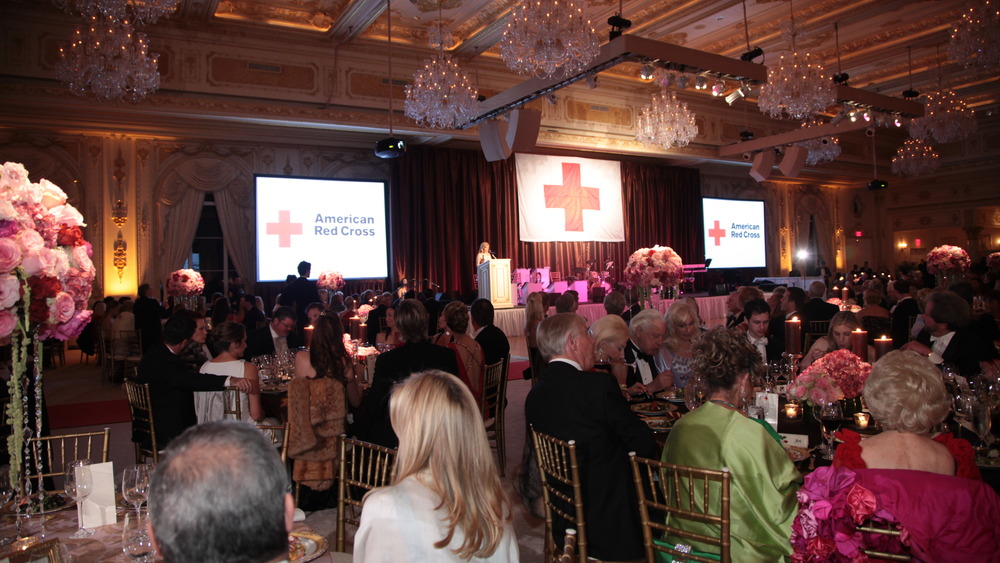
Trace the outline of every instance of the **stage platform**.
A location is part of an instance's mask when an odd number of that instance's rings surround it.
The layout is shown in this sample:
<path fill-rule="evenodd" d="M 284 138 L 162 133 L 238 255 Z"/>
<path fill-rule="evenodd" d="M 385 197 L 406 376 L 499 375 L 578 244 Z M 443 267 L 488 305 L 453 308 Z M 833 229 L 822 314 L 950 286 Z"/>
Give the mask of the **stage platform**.
<path fill-rule="evenodd" d="M 728 296 L 716 296 L 714 297 L 696 297 L 702 319 L 709 328 L 725 324 L 726 314 L 726 303 Z M 502 329 L 508 337 L 523 336 L 524 314 L 524 306 L 519 306 L 511 309 L 496 309 L 495 314 L 495 325 Z M 576 313 L 587 319 L 588 325 L 606 314 L 602 303 L 581 303 Z M 660 300 L 654 303 L 654 307 L 664 313 L 673 300 Z M 555 310 L 552 306 L 548 311 L 549 316 L 555 314 Z"/>

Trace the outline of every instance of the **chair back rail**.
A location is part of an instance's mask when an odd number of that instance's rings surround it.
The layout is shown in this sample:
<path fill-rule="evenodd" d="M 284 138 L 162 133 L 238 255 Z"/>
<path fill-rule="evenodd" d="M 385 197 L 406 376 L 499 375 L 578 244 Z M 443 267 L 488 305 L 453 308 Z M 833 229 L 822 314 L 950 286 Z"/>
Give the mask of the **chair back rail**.
<path fill-rule="evenodd" d="M 144 463 L 147 458 L 151 458 L 154 464 L 158 463 L 158 448 L 156 439 L 154 418 L 151 403 L 149 385 L 138 383 L 132 380 L 125 380 L 124 385 L 129 403 L 132 420 L 133 441 L 135 448 L 137 464 Z M 135 441 L 137 436 L 145 436 L 149 441 L 141 440 Z"/>
<path fill-rule="evenodd" d="M 574 528 L 577 533 L 577 560 L 585 562 L 587 558 L 586 523 L 582 497 L 582 489 L 575 440 L 563 441 L 538 431 L 532 425 L 531 432 L 542 482 L 542 489 L 546 518 L 545 543 L 545 561 L 560 561 L 555 537 L 556 515 L 562 521 L 568 522 L 567 528 Z"/>
<path fill-rule="evenodd" d="M 496 363 L 487 365 L 484 371 L 481 411 L 488 439 L 494 442 L 497 450 L 499 469 L 501 477 L 505 476 L 506 455 L 504 426 L 506 399 L 507 375 L 504 368 L 508 360 L 504 359 Z"/>
<path fill-rule="evenodd" d="M 42 461 L 42 467 L 34 467 L 33 462 L 29 461 L 26 465 L 25 477 L 37 481 L 38 491 L 43 489 L 45 479 L 61 476 L 65 473 L 65 467 L 68 462 L 81 459 L 85 459 L 95 463 L 103 463 L 108 461 L 110 440 L 110 428 L 106 428 L 102 431 L 33 438 L 28 439 L 33 457 Z M 98 452 L 99 447 L 99 461 L 94 457 Z M 49 490 L 58 492 L 58 488 Z"/>
<path fill-rule="evenodd" d="M 577 531 L 572 528 L 567 528 L 565 531 L 565 535 L 563 551 L 558 560 L 558 563 L 572 563 L 575 561 L 577 538 Z"/>
<path fill-rule="evenodd" d="M 900 537 L 902 533 L 895 525 L 889 524 L 877 524 L 868 519 L 856 528 L 859 531 L 879 535 Z M 912 557 L 909 553 L 899 554 L 886 552 L 868 548 L 862 545 L 861 552 L 870 557 L 883 560 L 900 561 L 911 561 Z"/>
<path fill-rule="evenodd" d="M 240 397 L 240 390 L 234 386 L 228 386 L 224 389 L 223 401 L 224 399 L 223 414 L 223 419 L 230 418 L 237 420 L 242 420 L 242 409 Z"/>
<path fill-rule="evenodd" d="M 346 523 L 356 527 L 360 525 L 360 514 L 363 497 L 367 492 L 377 488 L 389 485 L 393 475 L 396 450 L 349 438 L 345 435 L 340 436 L 340 466 L 338 476 L 337 551 L 345 552 Z"/>
<path fill-rule="evenodd" d="M 730 484 L 731 474 L 727 468 L 720 471 L 683 466 L 642 458 L 631 451 L 629 455 L 635 481 L 647 560 L 654 560 L 656 552 L 666 553 L 692 561 L 711 562 L 717 560 L 679 550 L 674 546 L 654 542 L 654 538 L 660 538 L 666 535 L 704 544 L 718 548 L 720 560 L 725 563 L 731 561 L 730 516 Z M 713 536 L 684 530 L 668 523 L 668 514 L 671 519 L 686 520 L 718 527 L 719 533 Z"/>
<path fill-rule="evenodd" d="M 279 452 L 282 462 L 287 462 L 287 452 L 289 440 L 289 422 L 283 424 L 273 425 L 267 425 L 263 424 L 257 425 L 257 428 L 269 438 L 271 442 L 279 447 Z"/>

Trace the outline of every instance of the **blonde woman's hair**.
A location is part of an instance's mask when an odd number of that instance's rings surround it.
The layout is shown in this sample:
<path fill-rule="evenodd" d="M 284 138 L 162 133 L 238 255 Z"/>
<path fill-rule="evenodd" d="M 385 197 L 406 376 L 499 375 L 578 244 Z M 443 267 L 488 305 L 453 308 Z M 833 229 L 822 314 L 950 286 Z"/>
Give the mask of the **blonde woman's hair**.
<path fill-rule="evenodd" d="M 588 330 L 595 341 L 595 351 L 602 343 L 614 341 L 623 341 L 627 343 L 629 336 L 628 325 L 619 315 L 608 315 L 593 322 Z"/>
<path fill-rule="evenodd" d="M 873 416 L 887 429 L 921 434 L 928 432 L 947 417 L 950 410 L 949 398 L 939 369 L 925 357 L 913 351 L 894 351 L 885 355 L 875 363 L 864 386 L 864 398 Z"/>
<path fill-rule="evenodd" d="M 666 329 L 664 337 L 664 341 L 669 349 L 673 351 L 677 350 L 680 343 L 679 337 L 677 333 L 677 328 L 679 324 L 687 322 L 694 322 L 696 326 L 700 324 L 700 318 L 697 309 L 689 303 L 684 301 L 676 301 L 670 305 L 663 317 L 666 325 Z M 693 335 L 692 342 L 697 342 L 700 336 L 700 330 Z"/>
<path fill-rule="evenodd" d="M 479 410 L 468 387 L 453 375 L 437 370 L 428 370 L 411 375 L 394 389 L 390 402 L 390 420 L 400 442 L 395 465 L 394 485 L 411 476 L 419 476 L 421 482 L 442 500 L 436 508 L 444 508 L 447 514 L 447 535 L 434 543 L 435 548 L 443 548 L 452 541 L 456 527 L 464 533 L 464 543 L 451 551 L 461 558 L 487 558 L 495 552 L 512 517 L 492 456 Z"/>
<path fill-rule="evenodd" d="M 525 330 L 528 331 L 529 327 L 536 325 L 544 319 L 545 311 L 543 300 L 543 296 L 541 292 L 533 292 L 526 298 L 525 315 Z"/>

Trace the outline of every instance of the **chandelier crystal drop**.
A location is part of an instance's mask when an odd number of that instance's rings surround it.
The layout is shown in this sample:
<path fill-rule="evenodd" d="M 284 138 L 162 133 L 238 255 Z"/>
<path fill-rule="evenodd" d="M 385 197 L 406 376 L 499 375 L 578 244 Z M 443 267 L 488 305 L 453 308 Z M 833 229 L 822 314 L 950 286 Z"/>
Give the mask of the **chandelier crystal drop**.
<path fill-rule="evenodd" d="M 563 77 L 582 72 L 599 54 L 599 41 L 590 21 L 585 16 L 582 9 L 571 0 L 523 0 L 511 11 L 500 46 L 501 57 L 510 69 L 522 75 L 533 75 L 540 78 Z"/>
<path fill-rule="evenodd" d="M 170 15 L 178 6 L 180 0 L 53 0 L 57 6 L 71 13 L 78 13 L 85 18 L 98 17 L 106 17 L 123 22 L 127 20 L 138 26 L 153 24 L 161 18 Z"/>
<path fill-rule="evenodd" d="M 406 98 L 404 105 L 404 115 L 416 121 L 419 126 L 435 128 L 454 128 L 472 119 L 478 112 L 478 93 L 471 85 L 466 74 L 451 57 L 440 50 L 424 63 L 424 67 L 416 72 L 413 77 L 413 84 L 405 86 Z"/>
<path fill-rule="evenodd" d="M 1000 72 L 1000 0 L 981 0 L 968 8 L 952 29 L 948 52 L 951 59 L 968 70 L 984 72 Z"/>
<path fill-rule="evenodd" d="M 905 141 L 903 146 L 899 148 L 891 163 L 891 170 L 895 175 L 910 176 L 917 176 L 932 173 L 940 167 L 939 155 L 934 151 L 933 147 L 918 139 L 910 138 Z"/>
<path fill-rule="evenodd" d="M 813 61 L 810 55 L 794 52 L 789 56 L 782 55 L 777 64 L 768 67 L 768 81 L 761 88 L 758 104 L 760 111 L 773 118 L 780 119 L 786 117 L 794 119 L 805 119 L 814 114 L 824 110 L 836 102 L 834 85 L 821 64 Z"/>
<path fill-rule="evenodd" d="M 953 91 L 945 89 L 935 93 L 927 94 L 926 99 L 924 117 L 918 118 L 911 121 L 909 129 L 911 137 L 927 142 L 934 140 L 940 143 L 949 143 L 965 139 L 978 128 L 974 110 L 968 107 Z"/>
<path fill-rule="evenodd" d="M 797 143 L 797 145 L 805 148 L 809 151 L 806 158 L 806 164 L 813 166 L 823 163 L 836 160 L 841 155 L 841 148 L 839 144 L 839 138 L 826 136 Z M 802 124 L 803 127 L 813 127 L 823 124 L 818 120 L 813 120 Z"/>
<path fill-rule="evenodd" d="M 144 34 L 135 32 L 130 23 L 117 21 L 112 16 L 91 16 L 89 25 L 86 29 L 78 27 L 69 46 L 60 49 L 60 60 L 54 65 L 57 78 L 68 85 L 72 93 L 79 96 L 92 95 L 102 101 L 122 101 L 137 102 L 159 88 L 158 55 L 149 53 L 148 43 Z"/>
<path fill-rule="evenodd" d="M 651 102 L 640 110 L 637 120 L 636 140 L 648 146 L 669 149 L 673 147 L 685 147 L 698 133 L 698 127 L 695 121 L 695 114 L 688 110 L 686 103 L 677 101 L 675 93 L 662 91 L 653 95 Z"/>

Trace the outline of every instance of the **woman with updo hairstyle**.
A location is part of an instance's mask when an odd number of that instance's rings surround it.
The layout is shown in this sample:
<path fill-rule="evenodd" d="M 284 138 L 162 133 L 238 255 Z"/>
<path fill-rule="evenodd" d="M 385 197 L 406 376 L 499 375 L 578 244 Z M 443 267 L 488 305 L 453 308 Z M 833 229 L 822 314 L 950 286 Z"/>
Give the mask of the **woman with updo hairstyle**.
<path fill-rule="evenodd" d="M 487 439 L 479 410 L 468 388 L 454 376 L 437 370 L 414 373 L 393 390 L 389 407 L 392 426 L 399 438 L 392 485 L 369 492 L 364 499 L 360 525 L 354 540 L 354 560 L 361 562 L 409 561 L 466 561 L 501 562 L 518 561 L 518 548 L 512 523 L 512 512 L 503 490 Z"/>
<path fill-rule="evenodd" d="M 245 328 L 242 324 L 231 321 L 225 321 L 216 326 L 212 331 L 211 350 L 214 358 L 201 366 L 199 373 L 245 379 L 255 382 L 259 387 L 259 379 L 256 366 L 242 359 L 245 350 L 247 337 Z M 225 408 L 225 391 L 194 393 L 195 408 L 199 424 L 223 419 Z M 241 419 L 250 423 L 264 421 L 264 412 L 259 393 L 249 395 L 240 393 Z"/>
<path fill-rule="evenodd" d="M 752 390 L 752 375 L 761 369 L 761 356 L 742 332 L 719 327 L 705 333 L 695 347 L 694 371 L 707 383 L 709 400 L 676 422 L 665 444 L 662 460 L 669 463 L 716 470 L 730 469 L 731 556 L 733 561 L 786 561 L 791 555 L 790 539 L 792 523 L 798 508 L 796 494 L 803 480 L 782 445 L 780 438 L 766 422 L 748 418 L 738 406 Z M 713 524 L 695 523 L 685 520 L 671 521 L 668 516 L 667 524 L 689 532 L 718 537 L 719 527 Z M 694 552 L 711 553 L 711 545 L 667 535 L 664 540 L 672 544 L 690 544 Z M 685 499 L 690 493 L 682 483 L 678 496 Z"/>
<path fill-rule="evenodd" d="M 862 441 L 860 434 L 845 428 L 835 435 L 843 441 L 836 450 L 833 463 L 837 466 L 853 469 L 867 468 L 878 469 L 907 469 L 975 479 L 981 479 L 973 448 L 967 441 L 955 438 L 949 433 L 934 433 L 933 429 L 947 417 L 951 409 L 950 398 L 943 382 L 940 370 L 926 358 L 913 351 L 892 351 L 875 363 L 864 387 L 864 398 L 873 418 L 882 426 L 883 432 Z"/>
<path fill-rule="evenodd" d="M 627 370 L 624 352 L 628 342 L 629 334 L 627 323 L 618 315 L 608 315 L 593 322 L 588 331 L 595 342 L 594 346 L 595 360 L 594 370 L 606 371 L 614 375 L 620 386 L 626 386 Z"/>
<path fill-rule="evenodd" d="M 450 336 L 449 341 L 438 344 L 455 351 L 459 369 L 458 377 L 468 385 L 477 403 L 481 403 L 483 377 L 485 366 L 484 354 L 480 344 L 473 339 L 467 332 L 470 316 L 468 308 L 462 301 L 451 301 L 444 309 L 442 313 L 447 329 L 446 333 Z"/>

